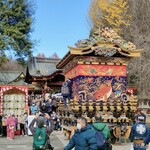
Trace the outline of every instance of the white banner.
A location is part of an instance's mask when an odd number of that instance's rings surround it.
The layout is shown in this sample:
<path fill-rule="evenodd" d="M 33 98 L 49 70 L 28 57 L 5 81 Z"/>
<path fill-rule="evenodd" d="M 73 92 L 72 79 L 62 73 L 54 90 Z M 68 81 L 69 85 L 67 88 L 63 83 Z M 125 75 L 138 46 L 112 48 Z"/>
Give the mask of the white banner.
<path fill-rule="evenodd" d="M 35 117 L 35 115 L 29 115 L 28 118 L 28 135 L 32 135 L 31 130 L 30 132 L 29 126 L 32 121 Z M 36 123 L 35 122 L 34 127 L 36 127 Z"/>

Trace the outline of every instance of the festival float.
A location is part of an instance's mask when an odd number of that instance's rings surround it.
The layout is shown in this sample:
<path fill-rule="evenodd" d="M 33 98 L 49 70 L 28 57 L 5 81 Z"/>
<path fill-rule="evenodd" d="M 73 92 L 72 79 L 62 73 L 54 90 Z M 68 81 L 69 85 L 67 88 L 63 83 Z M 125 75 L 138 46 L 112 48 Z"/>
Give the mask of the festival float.
<path fill-rule="evenodd" d="M 99 29 L 95 31 L 90 35 L 89 39 L 82 40 L 77 42 L 74 47 L 69 47 L 69 51 L 57 65 L 57 69 L 63 69 L 66 81 L 69 78 L 71 81 L 72 95 L 72 99 L 70 104 L 68 104 L 67 110 L 61 102 L 59 105 L 59 110 L 63 116 L 63 127 L 68 129 L 68 127 L 72 128 L 76 123 L 76 118 L 79 116 L 85 116 L 91 124 L 94 120 L 94 116 L 96 112 L 100 112 L 102 116 L 104 122 L 108 123 L 111 129 L 113 142 L 120 137 L 128 137 L 130 130 L 131 125 L 134 121 L 134 117 L 136 109 L 137 103 L 136 97 L 132 94 L 127 95 L 126 89 L 127 85 L 126 81 L 127 75 L 127 67 L 128 63 L 132 58 L 136 57 L 140 57 L 141 49 L 137 49 L 135 45 L 131 42 L 127 42 L 123 39 L 115 32 L 112 29 L 106 28 L 102 29 Z"/>

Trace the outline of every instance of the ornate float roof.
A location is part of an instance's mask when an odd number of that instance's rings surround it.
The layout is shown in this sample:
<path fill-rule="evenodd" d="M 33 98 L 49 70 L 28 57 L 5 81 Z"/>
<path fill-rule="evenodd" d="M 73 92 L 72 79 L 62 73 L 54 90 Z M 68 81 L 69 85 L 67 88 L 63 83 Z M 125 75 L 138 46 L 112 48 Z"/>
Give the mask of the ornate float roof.
<path fill-rule="evenodd" d="M 142 49 L 137 49 L 135 45 L 133 43 L 129 42 L 126 41 L 115 32 L 112 29 L 106 28 L 102 29 L 99 29 L 92 33 L 91 34 L 89 38 L 89 39 L 82 40 L 75 43 L 75 45 L 76 47 L 67 46 L 69 47 L 69 51 L 57 65 L 57 68 L 63 68 L 68 62 L 70 60 L 76 56 L 88 56 L 92 56 L 111 57 L 133 57 L 140 57 L 140 52 L 141 54 Z"/>
<path fill-rule="evenodd" d="M 60 61 L 60 59 L 46 58 L 32 57 L 28 63 L 26 75 L 26 82 L 28 82 L 29 78 L 33 78 L 32 77 L 34 78 L 49 77 L 53 75 L 58 72 L 61 72 L 61 70 L 56 68 L 56 64 Z"/>

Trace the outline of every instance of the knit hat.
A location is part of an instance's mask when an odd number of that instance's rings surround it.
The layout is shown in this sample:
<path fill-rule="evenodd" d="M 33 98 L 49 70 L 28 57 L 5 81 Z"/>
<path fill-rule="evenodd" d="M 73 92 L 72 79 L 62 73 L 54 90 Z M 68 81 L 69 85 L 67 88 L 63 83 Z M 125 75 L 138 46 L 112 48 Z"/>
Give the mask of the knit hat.
<path fill-rule="evenodd" d="M 45 123 L 45 118 L 41 116 L 40 115 L 37 119 L 36 123 L 39 128 L 40 128 L 44 127 Z"/>
<path fill-rule="evenodd" d="M 144 117 L 143 116 L 139 116 L 136 118 L 140 121 L 144 121 Z"/>
<path fill-rule="evenodd" d="M 97 113 L 95 116 L 95 120 L 98 121 L 102 121 L 102 118 L 100 113 Z"/>

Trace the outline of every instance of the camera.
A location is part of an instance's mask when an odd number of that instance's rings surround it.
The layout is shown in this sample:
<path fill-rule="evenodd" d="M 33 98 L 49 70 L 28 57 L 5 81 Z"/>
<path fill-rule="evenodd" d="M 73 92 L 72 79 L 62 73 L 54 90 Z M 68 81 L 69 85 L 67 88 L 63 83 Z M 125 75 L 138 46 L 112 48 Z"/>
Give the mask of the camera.
<path fill-rule="evenodd" d="M 43 115 L 43 113 L 38 116 L 46 117 L 45 116 L 45 112 Z"/>

